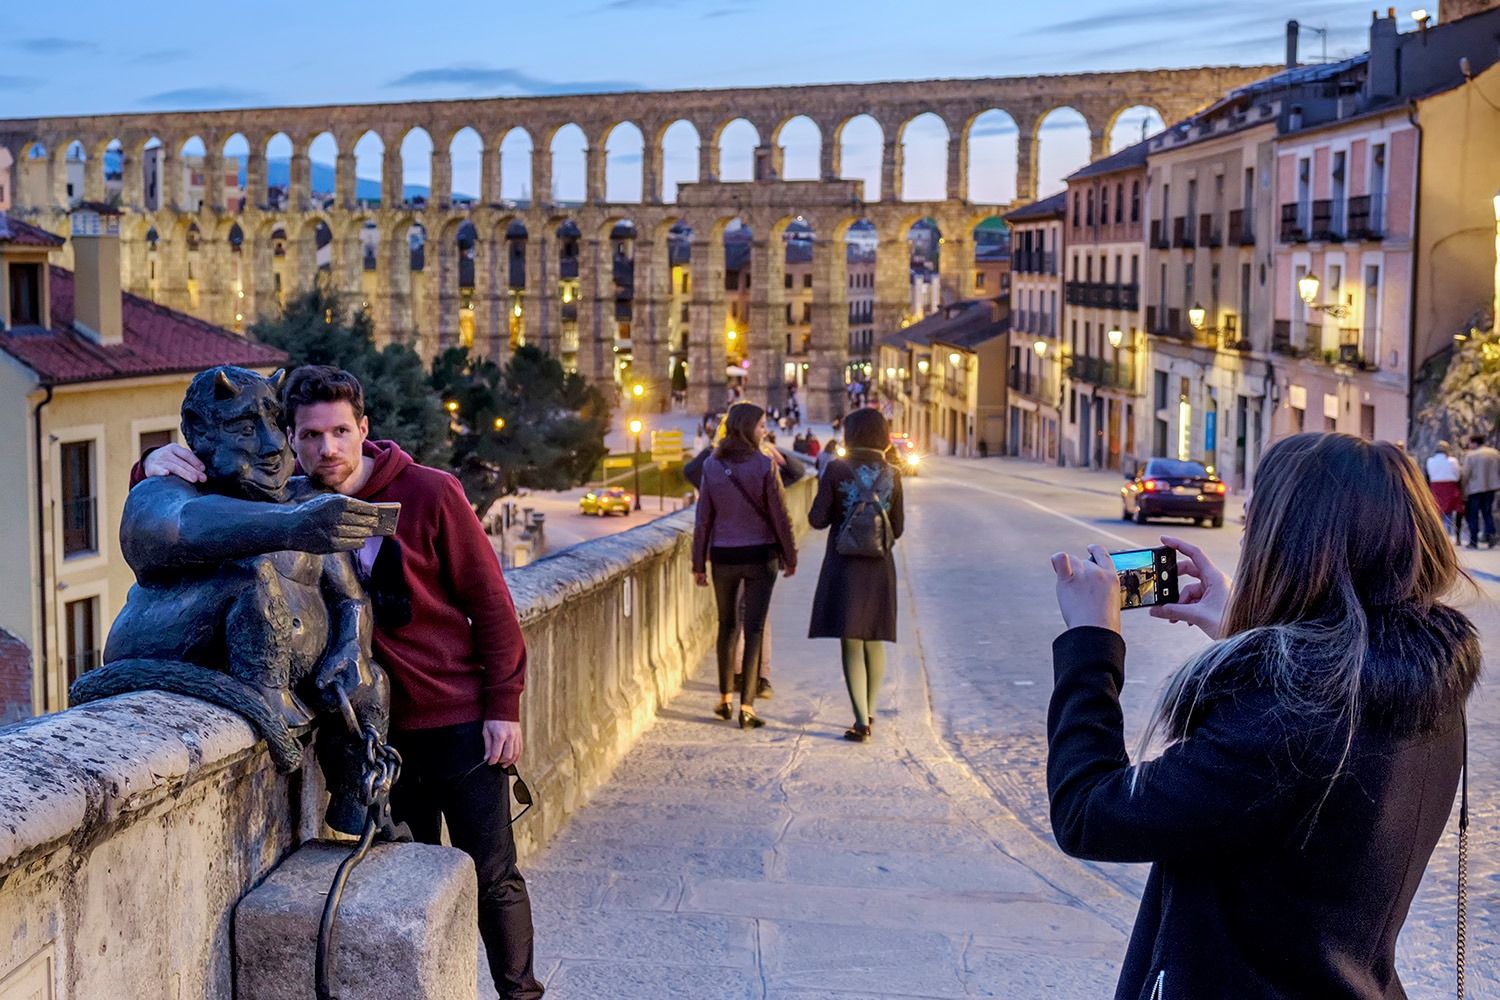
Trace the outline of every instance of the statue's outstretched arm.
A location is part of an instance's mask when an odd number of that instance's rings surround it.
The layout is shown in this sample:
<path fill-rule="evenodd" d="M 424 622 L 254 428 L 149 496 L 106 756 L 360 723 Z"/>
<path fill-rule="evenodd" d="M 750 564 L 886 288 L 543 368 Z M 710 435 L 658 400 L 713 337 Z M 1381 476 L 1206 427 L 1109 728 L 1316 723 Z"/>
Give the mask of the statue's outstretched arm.
<path fill-rule="evenodd" d="M 356 549 L 379 527 L 376 508 L 365 502 L 335 493 L 323 494 L 301 503 L 288 505 L 202 493 L 194 486 L 170 476 L 145 481 L 132 490 L 127 500 L 121 527 L 121 550 L 138 577 L 194 567 L 209 566 L 274 551 L 296 550 L 323 554 Z"/>

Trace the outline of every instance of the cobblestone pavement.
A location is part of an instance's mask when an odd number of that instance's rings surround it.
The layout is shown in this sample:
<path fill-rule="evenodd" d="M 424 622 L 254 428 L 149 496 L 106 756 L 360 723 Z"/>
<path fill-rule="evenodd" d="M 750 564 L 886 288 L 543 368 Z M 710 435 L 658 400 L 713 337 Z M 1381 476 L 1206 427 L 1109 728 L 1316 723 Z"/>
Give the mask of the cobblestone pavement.
<path fill-rule="evenodd" d="M 1047 825 L 1044 783 L 1046 702 L 1050 691 L 1050 641 L 1060 628 L 1047 563 L 1049 553 L 1099 540 L 1113 548 L 1151 544 L 1161 530 L 1121 523 L 1114 477 L 995 460 L 931 462 L 908 486 L 908 536 L 898 548 L 903 588 L 901 643 L 894 649 L 874 742 L 857 746 L 839 738 L 850 719 L 834 642 L 801 639 L 825 539 L 807 536 L 802 573 L 779 583 L 773 610 L 775 699 L 760 706 L 769 726 L 746 733 L 711 716 L 715 676 L 709 661 L 556 841 L 526 869 L 536 909 L 539 969 L 553 998 L 692 998 L 1097 997 L 1110 995 L 1146 869 L 1075 862 L 1056 851 Z M 1500 760 L 1500 700 L 1481 692 L 1472 708 L 1471 996 L 1500 996 L 1500 869 L 1495 766 Z M 1451 829 L 1436 855 L 1400 942 L 1403 976 L 1412 997 L 1451 995 L 1456 847 Z M 1195 634 L 1141 615 L 1126 616 L 1130 656 L 1124 699 L 1128 724 L 1140 726 L 1166 673 L 1202 644 Z M 1493 603 L 1500 577 L 1499 551 L 1470 557 L 1486 596 L 1469 608 L 1489 641 L 1500 625 Z M 1185 528 L 1227 567 L 1237 553 L 1237 525 L 1217 531 Z"/>

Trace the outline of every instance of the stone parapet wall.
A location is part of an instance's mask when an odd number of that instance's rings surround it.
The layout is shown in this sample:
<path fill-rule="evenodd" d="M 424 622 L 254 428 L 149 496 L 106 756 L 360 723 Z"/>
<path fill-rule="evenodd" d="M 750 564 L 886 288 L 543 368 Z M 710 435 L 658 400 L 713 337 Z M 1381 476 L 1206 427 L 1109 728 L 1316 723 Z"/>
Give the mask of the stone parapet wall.
<path fill-rule="evenodd" d="M 317 776 L 278 776 L 247 724 L 231 713 L 194 699 L 143 691 L 0 729 L 0 999 L 131 997 L 138 1000 L 231 999 L 231 920 L 234 904 L 311 832 L 302 803 L 319 799 Z M 523 705 L 527 748 L 521 767 L 538 803 L 515 827 L 522 856 L 541 847 L 601 783 L 665 702 L 675 695 L 712 641 L 712 591 L 693 586 L 691 564 L 692 509 L 615 536 L 580 545 L 508 575 L 530 650 L 528 689 Z M 809 480 L 788 491 L 794 523 L 803 526 L 815 485 Z"/>

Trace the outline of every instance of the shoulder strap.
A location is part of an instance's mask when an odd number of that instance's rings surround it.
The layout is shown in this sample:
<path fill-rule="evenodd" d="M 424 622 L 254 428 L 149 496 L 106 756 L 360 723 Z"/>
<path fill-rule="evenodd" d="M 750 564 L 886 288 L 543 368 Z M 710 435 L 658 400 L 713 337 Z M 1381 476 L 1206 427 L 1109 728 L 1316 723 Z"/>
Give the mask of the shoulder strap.
<path fill-rule="evenodd" d="M 757 503 L 746 488 L 734 474 L 727 463 L 719 462 L 729 480 L 772 531 L 773 538 L 776 538 L 778 546 L 780 536 L 768 513 L 761 504 Z M 778 474 L 773 463 L 772 474 Z"/>
<path fill-rule="evenodd" d="M 1458 1000 L 1464 1000 L 1465 992 L 1468 835 L 1468 747 L 1466 711 L 1460 716 L 1463 732 L 1463 763 L 1459 817 L 1458 822 L 1458 885 L 1456 919 L 1456 992 Z"/>

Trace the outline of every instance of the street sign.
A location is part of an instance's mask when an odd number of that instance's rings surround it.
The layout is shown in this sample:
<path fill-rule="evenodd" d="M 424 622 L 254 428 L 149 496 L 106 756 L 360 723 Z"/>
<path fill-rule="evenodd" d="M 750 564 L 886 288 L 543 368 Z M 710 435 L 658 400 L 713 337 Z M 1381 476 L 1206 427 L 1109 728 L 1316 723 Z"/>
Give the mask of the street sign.
<path fill-rule="evenodd" d="M 661 464 L 668 464 L 681 462 L 683 457 L 683 435 L 681 430 L 663 430 L 651 432 L 651 458 L 654 463 Z"/>
<path fill-rule="evenodd" d="M 626 469 L 631 468 L 633 463 L 633 457 L 629 455 L 622 456 L 606 456 L 603 461 L 603 467 L 606 471 L 612 469 L 617 469 L 621 468 Z"/>

